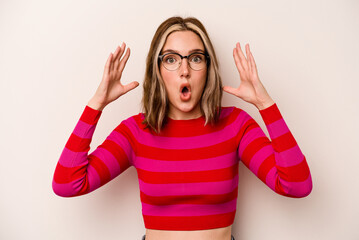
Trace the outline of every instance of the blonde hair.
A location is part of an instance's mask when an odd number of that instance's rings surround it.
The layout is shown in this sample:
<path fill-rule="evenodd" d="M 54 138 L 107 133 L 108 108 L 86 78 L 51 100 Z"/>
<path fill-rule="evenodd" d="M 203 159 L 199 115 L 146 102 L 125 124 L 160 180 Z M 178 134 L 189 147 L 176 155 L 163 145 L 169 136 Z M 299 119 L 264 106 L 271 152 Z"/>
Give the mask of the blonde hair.
<path fill-rule="evenodd" d="M 209 123 L 213 124 L 218 122 L 221 110 L 221 102 L 223 93 L 221 77 L 220 77 L 218 69 L 218 63 L 214 49 L 206 30 L 201 22 L 197 19 L 193 17 L 183 18 L 178 16 L 174 16 L 164 21 L 158 28 L 152 40 L 146 61 L 146 68 L 143 86 L 142 111 L 144 111 L 145 117 L 142 123 L 145 124 L 157 133 L 159 133 L 165 124 L 165 117 L 167 116 L 169 109 L 169 101 L 163 80 L 160 73 L 158 57 L 164 45 L 167 38 L 172 32 L 179 31 L 191 31 L 197 34 L 201 39 L 208 54 L 210 58 L 210 61 L 208 65 L 206 82 L 200 102 L 201 113 L 205 116 L 205 126 Z"/>

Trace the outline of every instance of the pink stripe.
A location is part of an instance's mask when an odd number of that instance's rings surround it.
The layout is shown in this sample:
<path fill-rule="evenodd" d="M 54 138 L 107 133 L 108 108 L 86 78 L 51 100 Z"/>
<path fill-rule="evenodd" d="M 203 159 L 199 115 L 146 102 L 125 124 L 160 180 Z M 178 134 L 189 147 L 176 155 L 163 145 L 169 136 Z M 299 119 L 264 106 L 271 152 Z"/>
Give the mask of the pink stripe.
<path fill-rule="evenodd" d="M 78 136 L 82 138 L 90 138 L 92 137 L 96 127 L 96 123 L 95 125 L 91 125 L 84 122 L 80 120 L 79 120 L 75 128 L 74 129 L 73 133 Z"/>
<path fill-rule="evenodd" d="M 60 184 L 56 183 L 53 179 L 52 186 L 52 187 L 57 195 L 65 197 L 70 197 L 75 195 L 82 189 L 84 182 L 85 176 L 68 183 Z M 89 180 L 90 187 L 90 191 L 92 191 L 100 186 L 99 183 L 100 183 L 100 179 L 95 169 L 89 165 L 87 169 L 87 176 Z"/>
<path fill-rule="evenodd" d="M 122 148 L 125 153 L 127 157 L 130 161 L 133 159 L 133 155 L 134 153 L 131 145 L 127 138 L 123 136 L 120 132 L 114 131 L 110 132 L 112 133 L 105 139 L 115 142 L 120 148 Z M 132 162 L 131 163 L 133 166 Z"/>
<path fill-rule="evenodd" d="M 285 122 L 283 118 L 282 118 L 266 126 L 269 134 L 272 140 L 290 131 Z"/>
<path fill-rule="evenodd" d="M 65 167 L 71 167 L 83 165 L 87 163 L 87 152 L 74 152 L 65 147 L 66 148 L 64 148 L 59 160 L 60 164 Z"/>
<path fill-rule="evenodd" d="M 219 214 L 231 212 L 236 209 L 236 205 L 237 199 L 234 199 L 226 203 L 216 204 L 182 204 L 170 205 L 162 206 L 164 205 L 159 206 L 142 203 L 142 212 L 144 215 L 157 216 L 199 216 Z"/>
<path fill-rule="evenodd" d="M 75 195 L 82 189 L 84 182 L 84 178 L 79 178 L 69 183 L 63 184 L 58 184 L 53 180 L 52 186 L 55 193 L 60 196 L 66 197 L 70 197 Z M 93 167 L 89 165 L 87 169 L 87 174 L 89 182 L 90 188 L 90 192 L 99 187 L 100 187 L 100 179 L 98 174 L 94 168 Z"/>
<path fill-rule="evenodd" d="M 232 124 L 234 129 L 238 129 L 238 132 L 242 127 L 248 120 L 252 119 L 250 115 L 246 112 L 242 110 L 238 115 L 234 122 Z"/>
<path fill-rule="evenodd" d="M 236 134 L 233 130 L 233 124 L 227 126 L 220 131 L 193 137 L 176 138 L 172 137 L 166 137 L 154 136 L 149 133 L 141 131 L 141 132 L 138 131 L 135 120 L 131 117 L 125 124 L 130 130 L 138 142 L 141 144 L 152 147 L 166 149 L 189 149 L 205 147 L 226 141 L 234 137 Z"/>
<path fill-rule="evenodd" d="M 289 182 L 281 180 L 282 181 L 280 181 L 283 187 L 287 194 L 298 197 L 302 197 L 308 195 L 310 192 L 312 188 L 312 179 L 310 175 L 309 175 L 307 179 L 305 181 L 301 182 Z"/>
<path fill-rule="evenodd" d="M 159 160 L 149 159 L 150 158 L 137 157 L 136 162 L 136 168 L 149 171 L 156 172 L 182 172 L 201 171 L 219 169 L 228 167 L 232 166 L 237 163 L 238 159 L 236 153 L 237 152 L 233 152 L 222 156 L 212 158 L 196 160 L 174 161 Z"/>
<path fill-rule="evenodd" d="M 152 196 L 163 196 L 186 195 L 221 194 L 229 193 L 235 189 L 238 184 L 238 173 L 234 178 L 229 180 L 217 182 L 188 183 L 161 184 L 154 184 L 146 183 L 139 179 L 139 183 L 141 191 L 146 194 Z"/>
<path fill-rule="evenodd" d="M 107 167 L 110 173 L 112 179 L 119 175 L 120 171 L 120 166 L 115 157 L 107 150 L 103 148 L 98 148 L 90 155 L 93 155 L 99 158 Z"/>
<path fill-rule="evenodd" d="M 234 106 L 229 106 L 227 107 L 223 107 L 221 112 L 220 119 L 222 119 L 228 116 L 233 112 L 234 108 Z"/>
<path fill-rule="evenodd" d="M 312 190 L 312 182 L 311 175 L 309 175 L 307 179 L 305 181 L 301 182 L 289 182 L 291 183 L 285 182 L 284 184 L 288 183 L 287 187 L 289 190 L 288 189 L 288 194 L 298 197 L 303 197 L 309 195 Z"/>
<path fill-rule="evenodd" d="M 274 166 L 268 173 L 266 177 L 266 184 L 270 187 L 274 192 L 275 190 L 276 177 L 278 176 L 277 170 L 278 169 Z"/>
<path fill-rule="evenodd" d="M 256 139 L 260 137 L 266 137 L 266 136 L 263 131 L 260 127 L 257 127 L 252 129 L 244 135 L 240 142 L 238 152 L 240 157 L 241 156 L 242 156 L 244 151 L 249 144 Z"/>
<path fill-rule="evenodd" d="M 260 151 L 256 152 L 250 161 L 249 165 L 249 169 L 257 176 L 258 174 L 258 170 L 261 165 L 266 158 L 272 154 L 273 154 L 273 149 L 271 145 L 267 145 L 259 150 Z"/>
<path fill-rule="evenodd" d="M 53 191 L 58 195 L 64 197 L 69 197 L 74 196 L 77 192 L 73 187 L 73 183 L 61 184 L 57 184 L 53 179 L 52 185 Z"/>
<path fill-rule="evenodd" d="M 89 165 L 87 169 L 87 173 L 89 184 L 89 192 L 90 192 L 100 187 L 101 185 L 101 183 L 99 175 L 95 169 L 95 168 L 90 165 Z"/>
<path fill-rule="evenodd" d="M 276 164 L 279 166 L 284 167 L 289 167 L 294 166 L 302 162 L 304 158 L 304 156 L 301 151 L 298 145 L 295 146 L 280 153 L 275 153 Z"/>
<path fill-rule="evenodd" d="M 305 181 L 301 182 L 291 182 L 285 181 L 281 178 L 280 181 L 281 185 L 286 194 L 289 194 L 293 196 L 301 197 L 305 196 L 309 194 L 312 188 L 312 184 L 311 175 L 309 175 L 309 176 Z M 268 173 L 266 178 L 266 182 L 269 187 L 275 192 L 275 188 L 276 178 L 278 175 L 276 167 L 273 167 Z"/>

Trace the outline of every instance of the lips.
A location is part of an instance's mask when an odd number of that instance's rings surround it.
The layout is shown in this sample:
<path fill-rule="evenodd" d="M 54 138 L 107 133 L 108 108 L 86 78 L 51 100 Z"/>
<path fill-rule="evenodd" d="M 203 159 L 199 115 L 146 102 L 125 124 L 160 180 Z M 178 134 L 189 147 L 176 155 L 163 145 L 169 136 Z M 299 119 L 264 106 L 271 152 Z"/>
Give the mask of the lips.
<path fill-rule="evenodd" d="M 190 99 L 191 95 L 191 89 L 189 83 L 184 83 L 180 85 L 180 94 L 181 100 L 185 101 Z"/>

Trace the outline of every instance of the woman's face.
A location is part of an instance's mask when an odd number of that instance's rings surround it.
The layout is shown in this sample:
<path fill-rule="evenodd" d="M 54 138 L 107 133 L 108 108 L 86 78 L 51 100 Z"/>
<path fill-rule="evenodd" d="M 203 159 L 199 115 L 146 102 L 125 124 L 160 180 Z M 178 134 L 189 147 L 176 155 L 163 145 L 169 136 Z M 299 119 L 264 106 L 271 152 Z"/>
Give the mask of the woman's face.
<path fill-rule="evenodd" d="M 190 68 L 187 58 L 183 58 L 180 67 L 176 70 L 170 71 L 165 68 L 161 62 L 160 67 L 160 72 L 165 85 L 170 103 L 168 116 L 173 119 L 179 120 L 183 120 L 197 118 L 201 116 L 200 105 L 200 101 L 206 81 L 207 73 L 207 67 L 197 71 Z M 161 53 L 162 54 L 169 52 L 175 52 L 181 54 L 182 56 L 186 56 L 193 52 L 205 52 L 204 46 L 200 37 L 191 31 L 177 31 L 172 33 L 168 36 Z M 188 92 L 182 94 L 182 90 L 185 85 L 188 89 Z"/>

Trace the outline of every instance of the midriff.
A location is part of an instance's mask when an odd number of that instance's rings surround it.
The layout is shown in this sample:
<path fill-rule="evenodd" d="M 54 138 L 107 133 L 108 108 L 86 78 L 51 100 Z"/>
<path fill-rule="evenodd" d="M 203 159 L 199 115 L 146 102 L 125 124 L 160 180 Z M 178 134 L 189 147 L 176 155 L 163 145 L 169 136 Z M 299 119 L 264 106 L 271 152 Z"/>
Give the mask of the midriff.
<path fill-rule="evenodd" d="M 168 230 L 146 229 L 146 240 L 184 240 L 182 239 L 191 240 L 231 240 L 231 231 L 232 225 L 226 227 L 220 228 L 202 230 L 180 231 Z"/>

